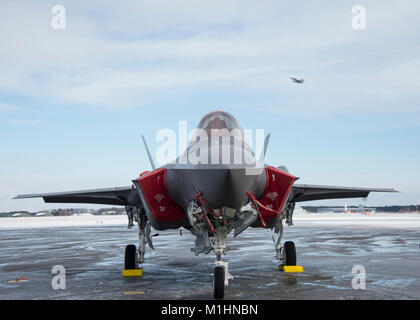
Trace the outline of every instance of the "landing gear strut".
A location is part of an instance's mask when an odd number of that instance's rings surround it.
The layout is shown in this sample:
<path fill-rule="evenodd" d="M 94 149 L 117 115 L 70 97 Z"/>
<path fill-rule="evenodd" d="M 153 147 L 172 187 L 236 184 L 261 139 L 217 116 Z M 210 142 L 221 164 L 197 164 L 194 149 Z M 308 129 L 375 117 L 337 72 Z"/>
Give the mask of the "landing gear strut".
<path fill-rule="evenodd" d="M 146 220 L 146 216 L 139 211 L 136 218 L 137 218 L 138 225 L 139 229 L 139 239 L 138 260 L 138 264 L 140 264 L 141 265 L 144 261 L 145 252 L 146 244 L 146 233 L 145 231 L 147 222 Z"/>

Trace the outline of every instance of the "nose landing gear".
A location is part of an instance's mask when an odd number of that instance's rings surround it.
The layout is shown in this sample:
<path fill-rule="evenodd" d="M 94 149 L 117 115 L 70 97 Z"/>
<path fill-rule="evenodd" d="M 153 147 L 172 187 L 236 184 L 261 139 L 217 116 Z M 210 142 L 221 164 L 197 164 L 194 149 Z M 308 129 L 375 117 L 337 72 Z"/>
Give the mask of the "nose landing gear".
<path fill-rule="evenodd" d="M 222 256 L 226 249 L 226 243 L 228 231 L 226 227 L 221 226 L 216 229 L 215 240 L 213 246 L 216 256 L 216 266 L 214 270 L 213 285 L 213 294 L 215 299 L 224 299 L 224 287 L 228 286 L 229 280 L 233 279 L 233 276 L 229 273 L 228 266 L 228 262 L 222 260 Z"/>

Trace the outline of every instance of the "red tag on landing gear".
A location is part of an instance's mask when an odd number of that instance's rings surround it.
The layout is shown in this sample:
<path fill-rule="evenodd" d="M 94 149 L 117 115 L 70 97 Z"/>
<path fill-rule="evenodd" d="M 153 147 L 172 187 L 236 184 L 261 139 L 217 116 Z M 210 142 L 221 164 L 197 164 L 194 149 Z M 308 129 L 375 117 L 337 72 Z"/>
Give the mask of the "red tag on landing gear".
<path fill-rule="evenodd" d="M 165 182 L 166 174 L 166 169 L 162 168 L 141 176 L 137 180 L 141 189 L 141 191 L 146 201 L 153 218 L 158 222 L 174 222 L 180 220 L 185 219 L 186 215 L 182 209 L 171 199 L 167 191 Z"/>
<path fill-rule="evenodd" d="M 276 168 L 272 167 L 266 167 L 267 181 L 266 188 L 263 195 L 258 200 L 264 207 L 259 207 L 260 212 L 263 218 L 263 219 L 270 220 L 274 218 L 279 214 L 283 207 L 291 190 L 292 186 L 294 182 L 297 178 Z"/>

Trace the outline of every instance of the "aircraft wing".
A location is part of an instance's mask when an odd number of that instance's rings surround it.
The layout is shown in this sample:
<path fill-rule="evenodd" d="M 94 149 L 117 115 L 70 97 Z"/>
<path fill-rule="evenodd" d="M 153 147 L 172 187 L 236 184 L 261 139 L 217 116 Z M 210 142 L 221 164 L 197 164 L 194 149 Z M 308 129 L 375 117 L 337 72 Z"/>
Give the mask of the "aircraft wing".
<path fill-rule="evenodd" d="M 370 192 L 399 192 L 391 188 L 368 188 L 350 187 L 330 186 L 316 185 L 298 184 L 294 184 L 292 188 L 291 193 L 289 197 L 290 201 L 297 202 L 301 202 L 306 201 L 327 199 L 348 198 L 356 198 L 367 197 Z"/>
<path fill-rule="evenodd" d="M 131 185 L 126 187 L 120 187 L 100 189 L 96 189 L 75 191 L 51 193 L 30 194 L 20 195 L 17 196 L 13 199 L 22 199 L 42 197 L 46 203 L 89 203 L 96 204 L 119 205 L 138 205 L 135 194 L 133 191 Z"/>

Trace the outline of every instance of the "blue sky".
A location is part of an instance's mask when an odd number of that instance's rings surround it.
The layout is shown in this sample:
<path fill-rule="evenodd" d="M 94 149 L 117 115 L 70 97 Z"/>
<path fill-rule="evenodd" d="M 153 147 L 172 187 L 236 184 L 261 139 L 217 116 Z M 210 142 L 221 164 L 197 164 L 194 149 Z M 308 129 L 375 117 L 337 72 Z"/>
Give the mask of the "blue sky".
<path fill-rule="evenodd" d="M 145 135 L 154 154 L 158 146 L 155 136 L 159 129 L 170 128 L 177 130 L 178 120 L 187 120 L 191 130 L 206 112 L 222 108 L 232 113 L 245 128 L 256 129 L 263 128 L 272 135 L 265 162 L 285 166 L 304 183 L 397 188 L 401 194 L 375 194 L 366 199 L 324 201 L 313 204 L 352 204 L 379 205 L 420 203 L 420 63 L 419 22 L 420 3 L 416 1 L 370 1 L 362 3 L 366 8 L 366 30 L 352 29 L 352 7 L 361 3 L 348 1 L 319 1 L 311 3 L 290 1 L 160 1 L 60 1 L 66 9 L 66 30 L 53 30 L 50 25 L 52 17 L 51 10 L 57 1 L 1 1 L 0 9 L 0 210 L 35 210 L 65 206 L 44 203 L 40 200 L 10 200 L 18 193 L 47 192 L 130 185 L 130 181 L 149 166 L 140 138 L 141 132 Z M 305 77 L 305 84 L 297 85 L 290 82 L 289 76 Z"/>

